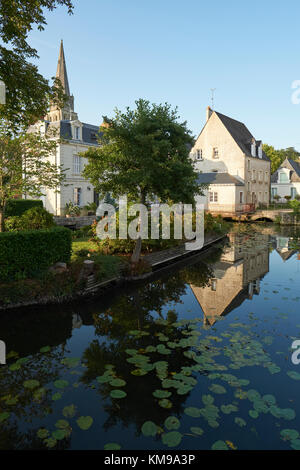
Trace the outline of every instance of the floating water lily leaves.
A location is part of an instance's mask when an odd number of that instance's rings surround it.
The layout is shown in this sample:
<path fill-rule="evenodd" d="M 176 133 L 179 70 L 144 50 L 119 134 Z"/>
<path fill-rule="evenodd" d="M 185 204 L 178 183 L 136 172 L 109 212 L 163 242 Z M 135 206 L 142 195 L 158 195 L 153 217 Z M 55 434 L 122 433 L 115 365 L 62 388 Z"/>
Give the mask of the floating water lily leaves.
<path fill-rule="evenodd" d="M 170 416 L 165 420 L 164 424 L 166 428 L 166 429 L 171 430 L 175 430 L 179 429 L 180 425 L 180 421 L 174 416 Z"/>
<path fill-rule="evenodd" d="M 52 435 L 53 439 L 58 440 L 56 441 L 62 440 L 69 435 L 69 431 L 66 429 L 58 429 L 54 431 L 53 430 Z"/>
<path fill-rule="evenodd" d="M 289 371 L 288 370 L 287 375 L 294 380 L 300 380 L 300 373 L 299 373 L 295 371 Z"/>
<path fill-rule="evenodd" d="M 202 400 L 205 406 L 206 405 L 212 405 L 214 403 L 214 399 L 211 395 L 207 394 L 209 395 L 204 395 L 202 396 Z"/>
<path fill-rule="evenodd" d="M 54 438 L 52 437 L 48 437 L 50 438 L 44 439 L 44 441 L 43 441 L 48 448 L 54 448 L 56 446 L 57 442 L 58 441 Z"/>
<path fill-rule="evenodd" d="M 123 398 L 127 396 L 127 393 L 121 390 L 113 390 L 110 392 L 110 396 L 113 398 L 119 399 Z"/>
<path fill-rule="evenodd" d="M 42 428 L 37 431 L 37 437 L 41 439 L 46 439 L 49 435 L 50 434 L 48 430 L 44 428 Z"/>
<path fill-rule="evenodd" d="M 62 413 L 65 417 L 72 418 L 74 417 L 77 411 L 76 405 L 72 404 L 68 406 L 63 407 Z"/>
<path fill-rule="evenodd" d="M 68 386 L 69 382 L 65 380 L 57 380 L 54 382 L 54 386 L 59 389 L 62 389 Z"/>
<path fill-rule="evenodd" d="M 238 426 L 243 427 L 247 425 L 245 424 L 247 424 L 245 420 L 239 417 L 235 417 L 234 421 Z"/>
<path fill-rule="evenodd" d="M 177 431 L 170 431 L 172 432 L 164 433 L 162 435 L 162 442 L 169 447 L 175 447 L 179 445 L 182 439 L 182 434 Z"/>
<path fill-rule="evenodd" d="M 112 376 L 108 374 L 104 374 L 101 376 L 96 377 L 97 382 L 100 383 L 107 383 L 111 381 L 112 380 Z"/>
<path fill-rule="evenodd" d="M 51 347 L 49 346 L 43 346 L 45 347 L 40 348 L 40 352 L 43 353 L 47 353 L 47 352 L 51 351 Z"/>
<path fill-rule="evenodd" d="M 192 417 L 197 418 L 201 416 L 201 409 L 194 407 L 188 407 L 184 409 L 184 413 L 189 416 Z"/>
<path fill-rule="evenodd" d="M 209 390 L 213 393 L 218 394 L 222 394 L 226 393 L 226 389 L 222 386 L 217 384 L 212 384 L 209 388 Z"/>
<path fill-rule="evenodd" d="M 291 429 L 285 429 L 280 432 L 280 433 L 283 439 L 286 440 L 296 440 L 299 436 L 299 432 L 297 430 Z"/>
<path fill-rule="evenodd" d="M 257 419 L 259 415 L 259 413 L 255 410 L 249 410 L 249 413 L 250 417 L 254 418 L 252 419 Z"/>
<path fill-rule="evenodd" d="M 111 386 L 120 387 L 122 387 L 126 385 L 126 381 L 125 381 L 122 379 L 116 378 L 114 379 L 109 382 Z"/>
<path fill-rule="evenodd" d="M 143 369 L 134 369 L 132 372 L 131 370 L 131 374 L 137 376 L 142 376 L 147 374 L 149 372 Z"/>
<path fill-rule="evenodd" d="M 62 398 L 62 394 L 58 392 L 54 393 L 52 396 L 52 400 L 55 401 L 56 401 Z"/>
<path fill-rule="evenodd" d="M 67 429 L 69 426 L 69 422 L 63 419 L 61 419 L 56 422 L 55 426 L 60 429 Z"/>
<path fill-rule="evenodd" d="M 27 380 L 23 382 L 24 387 L 29 389 L 33 389 L 38 387 L 40 384 L 41 383 L 37 380 L 33 380 L 35 379 L 31 380 Z"/>
<path fill-rule="evenodd" d="M 224 441 L 220 440 L 216 441 L 212 446 L 211 449 L 214 450 L 229 450 L 229 449 L 227 445 Z"/>
<path fill-rule="evenodd" d="M 191 427 L 190 429 L 192 433 L 193 433 L 200 436 L 201 435 L 204 433 L 203 429 L 199 427 Z"/>
<path fill-rule="evenodd" d="M 170 409 L 172 406 L 172 402 L 169 400 L 165 398 L 158 401 L 159 405 L 163 408 Z"/>
<path fill-rule="evenodd" d="M 80 416 L 76 421 L 81 430 L 87 430 L 92 426 L 93 422 L 93 418 L 89 416 Z"/>
<path fill-rule="evenodd" d="M 104 450 L 120 450 L 121 448 L 121 446 L 119 444 L 115 443 L 108 443 L 104 445 Z"/>
<path fill-rule="evenodd" d="M 229 414 L 233 412 L 237 412 L 238 410 L 238 409 L 235 405 L 229 404 L 227 405 L 221 405 L 221 411 L 225 414 Z"/>
<path fill-rule="evenodd" d="M 151 394 L 156 398 L 167 398 L 171 396 L 172 394 L 172 393 L 165 390 L 156 390 Z"/>
<path fill-rule="evenodd" d="M 63 364 L 70 368 L 75 367 L 79 364 L 80 360 L 80 358 L 79 358 L 65 357 L 67 358 L 63 358 L 61 362 Z"/>
<path fill-rule="evenodd" d="M 292 448 L 292 449 L 296 450 L 300 450 L 300 439 L 293 439 L 295 440 L 291 440 L 290 444 Z"/>
<path fill-rule="evenodd" d="M 151 421 L 146 421 L 142 426 L 141 430 L 144 436 L 148 437 L 150 436 L 154 437 L 157 433 L 158 428 L 157 428 L 156 424 Z"/>

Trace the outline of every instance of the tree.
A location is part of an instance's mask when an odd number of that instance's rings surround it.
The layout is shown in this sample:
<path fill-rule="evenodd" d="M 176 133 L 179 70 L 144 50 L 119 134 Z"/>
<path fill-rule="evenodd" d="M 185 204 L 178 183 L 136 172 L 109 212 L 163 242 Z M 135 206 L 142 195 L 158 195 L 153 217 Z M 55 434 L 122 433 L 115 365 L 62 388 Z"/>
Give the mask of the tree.
<path fill-rule="evenodd" d="M 125 113 L 115 109 L 115 117 L 111 119 L 104 117 L 104 124 L 101 128 L 101 135 L 99 139 L 100 147 L 90 149 L 83 155 L 89 160 L 82 174 L 95 186 L 95 190 L 103 195 L 109 192 L 115 198 L 127 193 L 128 200 L 144 204 L 152 198 L 157 197 L 164 203 L 170 201 L 174 202 L 193 203 L 195 194 L 201 194 L 201 188 L 197 182 L 197 175 L 189 158 L 189 150 L 193 143 L 191 132 L 187 129 L 186 122 L 180 123 L 176 107 L 174 111 L 169 104 L 150 104 L 147 100 L 140 99 L 135 102 L 136 108 L 131 110 L 128 106 Z M 141 244 L 140 237 L 137 242 L 136 249 L 138 260 Z"/>
<path fill-rule="evenodd" d="M 44 14 L 45 10 L 52 11 L 60 5 L 66 5 L 70 15 L 73 10 L 72 0 L 1 0 L 0 5 L 0 38 L 2 43 L 0 47 L 0 78 L 5 82 L 7 91 L 6 104 L 0 106 L 0 118 L 10 122 L 12 128 L 17 129 L 21 126 L 26 127 L 43 117 L 47 112 L 50 99 L 60 104 L 64 103 L 64 96 L 61 84 L 55 78 L 53 86 L 38 72 L 38 68 L 27 60 L 31 58 L 38 58 L 37 51 L 30 46 L 27 41 L 28 34 L 35 26 L 40 31 L 44 29 L 46 22 Z"/>
<path fill-rule="evenodd" d="M 43 193 L 44 188 L 56 189 L 65 179 L 65 170 L 49 161 L 49 157 L 55 152 L 58 141 L 55 139 L 46 139 L 38 134 L 30 133 L 24 133 L 14 137 L 9 134 L 6 127 L 2 124 L 0 127 L 0 232 L 4 231 L 4 218 L 5 208 L 8 200 L 25 194 L 31 197 L 40 197 Z"/>
<path fill-rule="evenodd" d="M 283 149 L 277 150 L 272 146 L 265 144 L 263 146 L 263 150 L 268 157 L 271 161 L 271 173 L 274 173 L 280 166 L 286 158 L 292 159 L 296 161 L 300 159 L 300 153 L 293 147 L 288 147 L 287 149 Z"/>

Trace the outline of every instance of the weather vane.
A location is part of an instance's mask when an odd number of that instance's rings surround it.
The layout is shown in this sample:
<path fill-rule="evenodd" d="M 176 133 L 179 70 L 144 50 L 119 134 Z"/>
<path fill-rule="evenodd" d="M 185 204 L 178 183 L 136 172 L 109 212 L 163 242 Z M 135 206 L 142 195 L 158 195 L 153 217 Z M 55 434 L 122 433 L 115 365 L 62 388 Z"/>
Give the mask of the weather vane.
<path fill-rule="evenodd" d="M 214 93 L 216 89 L 217 88 L 212 88 L 211 91 L 211 105 L 213 111 L 214 109 Z"/>

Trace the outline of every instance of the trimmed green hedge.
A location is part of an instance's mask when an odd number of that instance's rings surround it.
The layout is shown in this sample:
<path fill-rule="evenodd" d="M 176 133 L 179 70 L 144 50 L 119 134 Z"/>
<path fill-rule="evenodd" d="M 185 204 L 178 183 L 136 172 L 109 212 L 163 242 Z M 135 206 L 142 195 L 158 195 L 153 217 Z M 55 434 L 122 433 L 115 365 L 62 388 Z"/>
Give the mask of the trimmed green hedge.
<path fill-rule="evenodd" d="M 8 232 L 0 233 L 0 281 L 6 281 L 37 277 L 47 270 L 50 266 L 57 262 L 69 262 L 71 255 L 71 247 L 72 243 L 71 236 L 71 230 L 63 227 L 55 227 L 50 229 L 14 232 Z"/>
<path fill-rule="evenodd" d="M 5 217 L 18 216 L 22 216 L 25 211 L 34 207 L 43 207 L 43 202 L 40 200 L 15 199 L 10 199 L 7 203 L 5 211 Z"/>

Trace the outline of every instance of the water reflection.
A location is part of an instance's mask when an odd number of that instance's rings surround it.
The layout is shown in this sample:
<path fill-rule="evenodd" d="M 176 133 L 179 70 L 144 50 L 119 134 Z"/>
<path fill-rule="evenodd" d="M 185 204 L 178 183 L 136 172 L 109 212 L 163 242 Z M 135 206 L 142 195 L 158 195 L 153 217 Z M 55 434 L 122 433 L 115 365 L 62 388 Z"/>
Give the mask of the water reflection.
<path fill-rule="evenodd" d="M 211 266 L 213 273 L 210 279 L 208 287 L 200 288 L 191 283 L 191 288 L 204 314 L 204 325 L 208 326 L 212 326 L 219 317 L 226 315 L 243 303 L 245 299 L 252 299 L 253 295 L 258 295 L 260 291 L 260 281 L 265 274 L 269 271 L 269 235 L 260 234 L 253 238 L 246 234 L 231 233 L 230 236 L 230 246 L 225 248 L 220 258 L 220 260 Z"/>
<path fill-rule="evenodd" d="M 151 419 L 158 428 L 155 447 L 160 448 L 165 419 L 170 416 L 182 416 L 194 386 L 212 371 L 228 370 L 222 362 L 216 363 L 214 357 L 221 356 L 223 340 L 220 336 L 211 336 L 209 329 L 216 331 L 215 324 L 218 319 L 236 311 L 246 299 L 251 300 L 260 297 L 261 282 L 270 269 L 270 255 L 272 251 L 285 262 L 299 251 L 299 234 L 293 230 L 280 231 L 276 234 L 268 228 L 257 230 L 240 228 L 230 234 L 228 243 L 190 260 L 188 264 L 156 275 L 148 282 L 111 292 L 101 299 L 88 303 L 41 308 L 3 314 L 1 325 L 1 337 L 6 343 L 9 354 L 8 365 L 0 368 L 0 449 L 45 447 L 47 443 L 37 438 L 37 431 L 42 428 L 49 429 L 50 436 L 54 433 L 57 419 L 66 418 L 77 431 L 51 443 L 56 448 L 85 448 L 75 420 L 80 416 L 92 415 L 95 421 L 86 447 L 103 448 L 104 436 L 99 447 L 98 440 L 99 429 L 105 434 L 117 430 L 134 429 L 126 448 L 137 448 L 136 439 L 140 436 L 143 424 Z M 254 361 L 263 361 L 265 367 L 276 368 L 269 355 L 256 340 L 259 336 L 247 325 L 242 334 L 234 337 L 235 343 L 255 341 L 250 351 L 258 348 Z M 63 413 L 64 407 L 74 403 L 77 411 L 75 417 L 66 417 Z M 121 400 L 111 394 L 115 388 L 126 392 Z M 187 312 L 191 305 L 196 307 L 185 322 L 181 311 Z M 206 337 L 199 340 L 199 324 L 204 326 Z M 249 365 L 237 349 L 235 357 L 240 359 L 242 365 Z M 176 380 L 176 386 L 164 386 L 164 380 Z M 209 426 L 217 428 L 217 419 L 209 417 Z M 210 402 L 205 409 L 207 414 L 215 412 Z M 78 362 L 70 363 L 65 359 L 78 357 Z M 242 396 L 244 392 L 239 389 L 233 400 Z M 110 369 L 112 377 L 106 381 L 105 375 Z M 200 396 L 205 392 L 201 381 Z M 4 414 L 9 412 L 9 418 L 2 420 Z"/>

